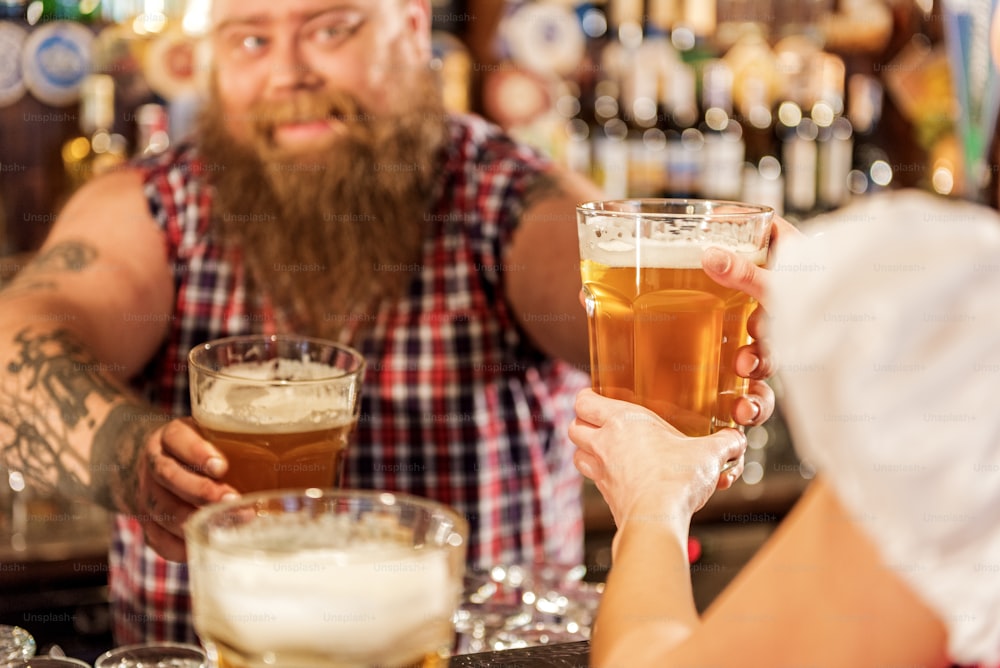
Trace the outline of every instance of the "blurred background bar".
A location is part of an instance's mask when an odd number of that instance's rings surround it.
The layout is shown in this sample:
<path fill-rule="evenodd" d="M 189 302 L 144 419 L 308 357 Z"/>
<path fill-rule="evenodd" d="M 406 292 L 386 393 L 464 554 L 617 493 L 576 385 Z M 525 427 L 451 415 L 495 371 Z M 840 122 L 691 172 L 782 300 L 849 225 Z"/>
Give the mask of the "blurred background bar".
<path fill-rule="evenodd" d="M 481 113 L 565 166 L 595 179 L 611 197 L 668 196 L 731 198 L 771 205 L 797 225 L 881 190 L 909 187 L 993 204 L 995 157 L 990 154 L 997 108 L 997 78 L 983 45 L 976 3 L 932 0 L 469 0 L 433 0 L 434 63 L 449 110 Z M 197 36 L 205 30 L 205 0 L 0 0 L 0 286 L 21 269 L 41 243 L 67 197 L 89 179 L 136 156 L 156 155 L 190 134 L 200 103 L 201 54 Z M 103 511 L 35 492 L 20 474 L 0 465 L 0 622 L 29 628 L 43 651 L 52 644 L 103 651 L 109 646 L 106 604 L 108 517 Z M 700 553 L 692 568 L 698 605 L 704 608 L 748 560 L 809 483 L 813 470 L 796 458 L 780 409 L 781 383 L 774 381 L 780 408 L 768 424 L 749 430 L 748 464 L 743 479 L 697 515 L 694 533 Z M 588 579 L 602 580 L 610 565 L 611 517 L 599 495 L 588 486 L 586 503 Z"/>

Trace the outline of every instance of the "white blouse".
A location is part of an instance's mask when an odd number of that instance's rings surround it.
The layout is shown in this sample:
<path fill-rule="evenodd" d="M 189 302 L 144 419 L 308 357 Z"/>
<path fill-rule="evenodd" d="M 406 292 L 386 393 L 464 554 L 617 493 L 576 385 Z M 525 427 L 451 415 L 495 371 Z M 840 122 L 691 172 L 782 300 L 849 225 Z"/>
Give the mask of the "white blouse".
<path fill-rule="evenodd" d="M 773 316 L 771 338 L 780 366 L 782 400 L 800 456 L 822 472 L 844 505 L 875 543 L 885 562 L 933 609 L 948 630 L 951 659 L 963 663 L 1000 664 L 1000 216 L 991 210 L 914 191 L 903 191 L 869 199 L 809 224 L 802 239 L 783 239 L 772 264 L 775 274 L 768 308 Z"/>

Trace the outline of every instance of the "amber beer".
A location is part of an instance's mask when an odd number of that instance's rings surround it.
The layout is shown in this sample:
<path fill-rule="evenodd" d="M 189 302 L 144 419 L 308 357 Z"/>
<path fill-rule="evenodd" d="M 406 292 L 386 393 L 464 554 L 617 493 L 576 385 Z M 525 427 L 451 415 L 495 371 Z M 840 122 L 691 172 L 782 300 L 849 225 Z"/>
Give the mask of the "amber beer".
<path fill-rule="evenodd" d="M 340 484 L 343 457 L 354 425 L 354 417 L 347 414 L 340 423 L 335 421 L 320 428 L 309 431 L 270 432 L 266 431 L 229 431 L 224 428 L 214 428 L 212 418 L 203 416 L 198 421 L 203 434 L 227 459 L 230 466 L 222 480 L 241 492 L 300 487 L 328 487 Z"/>
<path fill-rule="evenodd" d="M 340 484 L 342 463 L 350 435 L 357 420 L 358 400 L 364 367 L 363 359 L 355 350 L 327 341 L 288 336 L 237 337 L 210 342 L 193 350 L 189 358 L 192 414 L 204 436 L 222 452 L 230 465 L 223 480 L 242 493 L 280 488 L 329 487 Z"/>
<path fill-rule="evenodd" d="M 706 435 L 722 427 L 735 426 L 732 416 L 734 400 L 747 391 L 747 381 L 734 372 L 736 350 L 750 342 L 746 323 L 756 303 L 746 294 L 719 286 L 701 270 L 701 255 L 708 246 L 723 246 L 763 266 L 772 210 L 743 204 L 685 200 L 633 200 L 582 205 L 578 213 L 583 279 L 589 326 L 592 385 L 601 394 L 645 405 L 689 436 Z"/>

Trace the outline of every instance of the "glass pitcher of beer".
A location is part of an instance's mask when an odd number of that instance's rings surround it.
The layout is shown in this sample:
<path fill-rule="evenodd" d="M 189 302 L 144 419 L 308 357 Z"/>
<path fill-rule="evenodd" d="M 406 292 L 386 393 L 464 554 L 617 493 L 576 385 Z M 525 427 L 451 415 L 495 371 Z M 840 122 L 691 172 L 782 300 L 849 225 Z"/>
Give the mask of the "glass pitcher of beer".
<path fill-rule="evenodd" d="M 349 438 L 357 421 L 365 364 L 363 356 L 350 347 L 320 339 L 288 335 L 253 335 L 220 339 L 197 346 L 188 354 L 192 415 L 205 437 L 225 455 L 230 467 L 222 480 L 242 493 L 281 488 L 338 486 L 341 481 L 343 459 Z"/>
<path fill-rule="evenodd" d="M 636 403 L 651 409 L 688 436 L 698 436 L 736 425 L 731 415 L 735 399 L 747 392 L 747 380 L 737 375 L 733 366 L 737 350 L 750 342 L 746 323 L 756 303 L 746 294 L 717 285 L 701 268 L 701 256 L 706 248 L 716 246 L 731 250 L 762 266 L 766 261 L 773 209 L 737 202 L 667 199 L 636 199 L 582 203 L 577 209 L 583 287 L 588 318 L 592 385 L 599 394 Z"/>

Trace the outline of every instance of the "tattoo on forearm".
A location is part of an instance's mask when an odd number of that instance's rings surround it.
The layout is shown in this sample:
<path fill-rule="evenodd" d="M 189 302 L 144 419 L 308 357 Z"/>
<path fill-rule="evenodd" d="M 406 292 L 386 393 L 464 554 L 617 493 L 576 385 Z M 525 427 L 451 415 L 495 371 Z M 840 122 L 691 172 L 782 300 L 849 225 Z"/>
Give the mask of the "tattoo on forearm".
<path fill-rule="evenodd" d="M 92 486 L 95 501 L 107 508 L 134 511 L 139 492 L 138 477 L 138 460 L 149 431 L 155 427 L 156 420 L 147 407 L 135 404 L 120 404 L 112 410 L 95 434 L 91 468 L 93 472 Z"/>
<path fill-rule="evenodd" d="M 65 241 L 43 251 L 27 264 L 9 285 L 4 288 L 4 293 L 9 294 L 43 291 L 56 289 L 58 284 L 50 278 L 51 274 L 66 273 L 78 273 L 91 266 L 98 256 L 98 250 L 86 242 Z"/>
<path fill-rule="evenodd" d="M 144 408 L 107 378 L 102 365 L 94 360 L 67 330 L 35 332 L 26 327 L 13 338 L 17 349 L 15 357 L 6 366 L 0 387 L 0 452 L 7 467 L 19 471 L 39 486 L 57 488 L 65 494 L 90 498 L 112 508 L 112 501 L 120 503 L 134 498 L 133 490 L 122 489 L 122 480 L 133 476 L 135 459 L 150 425 L 150 409 Z M 92 443 L 89 456 L 82 454 L 75 446 L 88 441 Z M 95 414 L 107 414 L 99 424 Z M 145 414 L 145 420 L 135 418 Z"/>
<path fill-rule="evenodd" d="M 98 255 L 97 250 L 89 243 L 74 241 L 67 241 L 59 243 L 36 256 L 31 263 L 26 266 L 24 271 L 29 273 L 56 272 L 64 272 L 77 273 L 91 265 Z"/>

